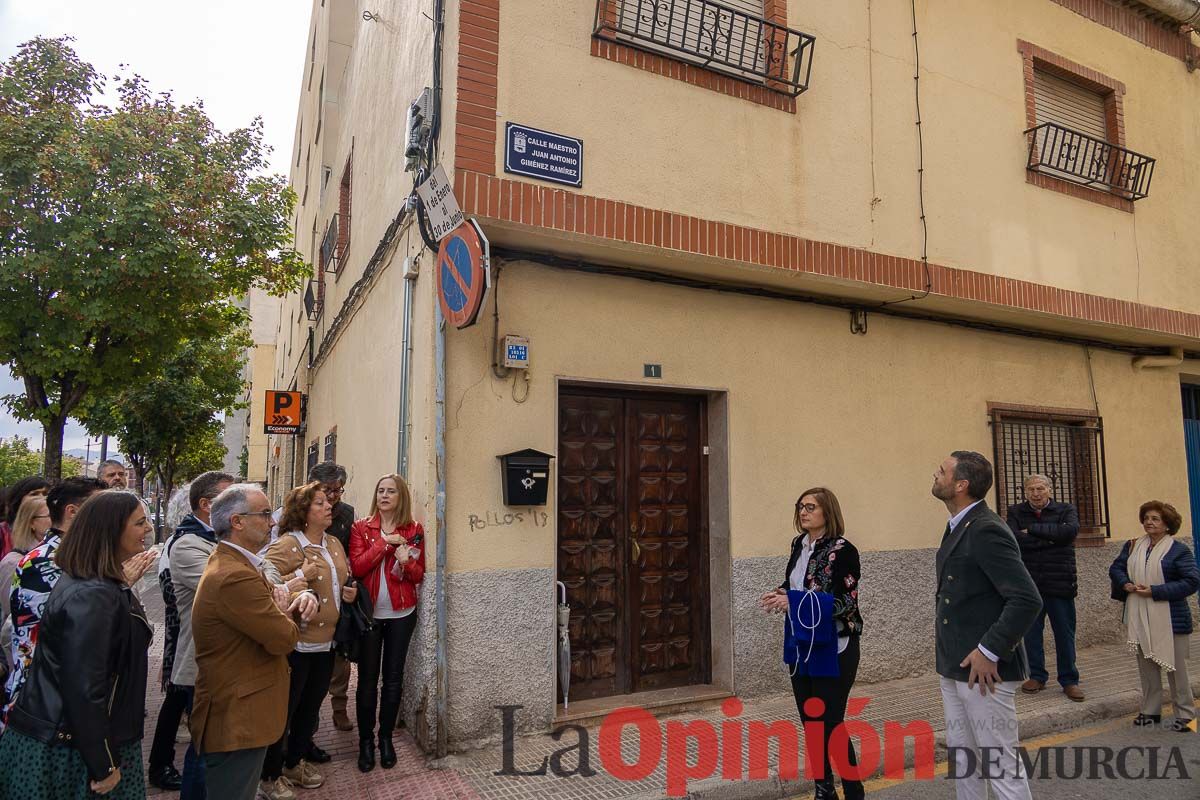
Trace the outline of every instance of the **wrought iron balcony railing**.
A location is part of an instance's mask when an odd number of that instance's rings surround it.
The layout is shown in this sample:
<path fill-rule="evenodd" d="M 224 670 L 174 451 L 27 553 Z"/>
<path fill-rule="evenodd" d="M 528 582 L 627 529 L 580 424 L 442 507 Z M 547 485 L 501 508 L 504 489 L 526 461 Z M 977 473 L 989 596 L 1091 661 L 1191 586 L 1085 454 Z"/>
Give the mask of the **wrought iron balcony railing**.
<path fill-rule="evenodd" d="M 594 35 L 617 41 L 655 53 L 665 53 L 702 66 L 718 69 L 737 78 L 758 84 L 795 96 L 807 90 L 810 78 L 815 37 L 712 0 L 597 0 Z"/>
<path fill-rule="evenodd" d="M 1085 186 L 1102 187 L 1129 200 L 1137 200 L 1147 197 L 1155 163 L 1155 159 L 1058 124 L 1048 122 L 1027 130 L 1029 149 L 1027 168 Z"/>
<path fill-rule="evenodd" d="M 334 214 L 324 234 L 320 248 L 320 267 L 323 271 L 337 273 L 340 269 L 340 253 L 337 245 L 339 229 L 339 214 Z"/>

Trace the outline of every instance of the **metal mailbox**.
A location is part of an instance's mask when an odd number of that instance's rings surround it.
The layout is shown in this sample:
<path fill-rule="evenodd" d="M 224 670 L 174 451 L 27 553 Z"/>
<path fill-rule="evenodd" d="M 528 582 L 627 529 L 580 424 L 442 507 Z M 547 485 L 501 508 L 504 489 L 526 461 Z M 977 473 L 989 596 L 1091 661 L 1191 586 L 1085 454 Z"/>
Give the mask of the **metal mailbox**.
<path fill-rule="evenodd" d="M 503 503 L 507 506 L 541 506 L 546 504 L 550 477 L 550 460 L 555 456 L 532 449 L 525 449 L 497 456 L 501 463 L 503 496 Z"/>

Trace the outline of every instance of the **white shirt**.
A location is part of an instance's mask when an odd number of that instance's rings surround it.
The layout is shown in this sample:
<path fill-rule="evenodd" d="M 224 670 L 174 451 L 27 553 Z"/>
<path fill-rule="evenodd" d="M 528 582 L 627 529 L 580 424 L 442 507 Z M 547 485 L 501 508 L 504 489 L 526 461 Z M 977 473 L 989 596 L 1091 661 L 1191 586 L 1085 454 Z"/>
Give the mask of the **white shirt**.
<path fill-rule="evenodd" d="M 329 566 L 331 571 L 333 586 L 333 597 L 336 605 L 340 610 L 341 598 L 341 587 L 336 566 L 325 544 L 327 536 L 323 535 L 320 544 L 313 544 L 303 532 L 294 531 L 289 534 L 297 540 L 302 553 L 309 548 L 318 550 Z M 295 648 L 297 652 L 325 652 L 333 648 L 333 642 L 323 643 L 311 643 L 299 641 Z M 294 576 L 303 577 L 303 569 L 296 569 Z"/>
<path fill-rule="evenodd" d="M 381 562 L 380 571 L 380 587 L 372 617 L 377 620 L 384 619 L 398 619 L 407 616 L 415 611 L 415 606 L 396 611 L 393 607 L 387 582 L 387 577 Z"/>
<path fill-rule="evenodd" d="M 255 569 L 259 569 L 263 559 L 256 554 L 226 539 L 219 541 L 219 544 L 226 545 L 242 553 L 249 561 Z"/>
<path fill-rule="evenodd" d="M 983 501 L 978 500 L 963 508 L 949 519 L 950 530 L 953 532 L 969 511 Z M 987 649 L 981 643 L 976 648 L 995 664 L 1000 658 Z"/>
<path fill-rule="evenodd" d="M 811 541 L 811 537 L 806 532 L 802 537 L 800 553 L 796 564 L 789 576 L 789 589 L 803 591 L 805 587 L 805 580 L 808 564 L 815 549 L 815 544 Z M 844 652 L 849 643 L 849 635 L 838 635 L 838 654 Z M 844 630 L 844 625 L 838 620 L 836 624 L 839 631 Z"/>

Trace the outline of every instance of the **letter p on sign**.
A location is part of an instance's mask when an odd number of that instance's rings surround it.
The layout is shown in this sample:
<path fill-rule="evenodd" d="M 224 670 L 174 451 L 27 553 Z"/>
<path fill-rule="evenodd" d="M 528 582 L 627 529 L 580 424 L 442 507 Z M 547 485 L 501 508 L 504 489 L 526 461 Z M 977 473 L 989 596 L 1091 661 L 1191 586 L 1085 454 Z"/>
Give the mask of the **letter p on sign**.
<path fill-rule="evenodd" d="M 298 391 L 267 390 L 264 414 L 264 431 L 268 434 L 292 434 L 298 431 L 302 422 L 302 393 Z"/>

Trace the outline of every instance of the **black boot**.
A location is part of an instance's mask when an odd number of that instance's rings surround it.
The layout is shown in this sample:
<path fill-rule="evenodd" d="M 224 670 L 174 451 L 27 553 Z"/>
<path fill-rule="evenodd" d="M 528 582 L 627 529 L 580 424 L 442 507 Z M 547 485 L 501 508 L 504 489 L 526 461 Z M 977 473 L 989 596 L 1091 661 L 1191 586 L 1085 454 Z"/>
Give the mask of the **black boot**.
<path fill-rule="evenodd" d="M 167 764 L 160 767 L 156 766 L 148 770 L 148 779 L 151 785 L 164 790 L 173 791 L 178 791 L 181 785 L 181 775 L 172 764 Z"/>
<path fill-rule="evenodd" d="M 815 788 L 814 800 L 839 800 L 836 790 L 833 777 L 831 776 L 816 781 Z"/>
<path fill-rule="evenodd" d="M 865 796 L 865 791 L 861 782 L 852 780 L 848 780 L 842 779 L 842 789 L 845 800 L 864 800 Z"/>
<path fill-rule="evenodd" d="M 390 769 L 395 766 L 397 762 L 397 758 L 392 741 L 390 736 L 381 735 L 379 740 L 380 764 L 384 769 Z"/>
<path fill-rule="evenodd" d="M 359 755 L 357 764 L 360 771 L 365 773 L 371 771 L 375 766 L 374 741 L 373 737 L 369 736 L 365 738 L 360 738 L 359 749 Z"/>

